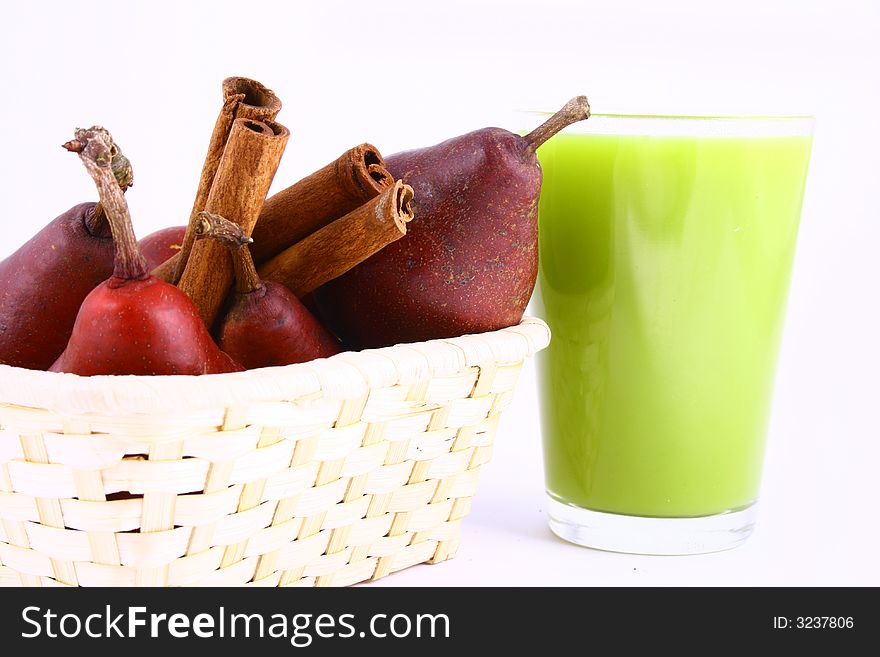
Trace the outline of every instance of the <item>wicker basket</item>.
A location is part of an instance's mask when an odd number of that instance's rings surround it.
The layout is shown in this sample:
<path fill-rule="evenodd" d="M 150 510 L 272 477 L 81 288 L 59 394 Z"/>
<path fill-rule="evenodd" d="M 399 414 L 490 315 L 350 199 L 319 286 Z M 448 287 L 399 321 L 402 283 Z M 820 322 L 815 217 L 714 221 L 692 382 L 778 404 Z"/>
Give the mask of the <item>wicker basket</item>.
<path fill-rule="evenodd" d="M 341 355 L 300 365 L 205 377 L 81 377 L 0 366 L 0 585 L 150 586 L 314 586 L 340 586 L 377 578 L 421 562 L 437 563 L 453 557 L 459 544 L 459 521 L 468 513 L 481 465 L 488 462 L 500 413 L 509 403 L 524 359 L 549 344 L 549 331 L 542 321 L 528 317 L 518 326 L 495 332 Z"/>

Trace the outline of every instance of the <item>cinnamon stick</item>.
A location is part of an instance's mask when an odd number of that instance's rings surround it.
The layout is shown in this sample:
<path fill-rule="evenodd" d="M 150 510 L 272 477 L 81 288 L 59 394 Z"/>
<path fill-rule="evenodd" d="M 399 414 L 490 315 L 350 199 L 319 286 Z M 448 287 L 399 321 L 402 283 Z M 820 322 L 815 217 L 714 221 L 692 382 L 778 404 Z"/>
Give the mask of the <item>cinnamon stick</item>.
<path fill-rule="evenodd" d="M 406 224 L 413 219 L 413 189 L 400 180 L 384 192 L 343 217 L 330 223 L 284 251 L 259 267 L 258 272 L 263 280 L 276 281 L 285 285 L 298 296 L 302 297 L 327 282 L 342 275 L 392 242 L 404 236 L 407 230 Z"/>
<path fill-rule="evenodd" d="M 281 108 L 281 101 L 272 91 L 259 82 L 245 77 L 229 77 L 222 82 L 223 103 L 212 133 L 189 220 L 188 229 L 185 235 L 181 250 L 174 258 L 174 262 L 167 261 L 154 270 L 153 275 L 173 284 L 177 284 L 182 275 L 195 240 L 192 230 L 197 223 L 195 218 L 199 212 L 206 209 L 207 201 L 225 149 L 233 123 L 238 117 L 258 121 L 274 121 Z"/>
<path fill-rule="evenodd" d="M 245 235 L 250 236 L 259 216 L 289 137 L 289 131 L 281 124 L 239 118 L 234 121 L 205 208 L 209 213 L 221 215 L 241 226 Z M 231 287 L 233 276 L 233 267 L 230 254 L 223 245 L 212 240 L 201 240 L 194 243 L 178 285 L 193 301 L 207 326 L 212 326 Z"/>
<path fill-rule="evenodd" d="M 269 198 L 266 202 L 253 236 L 252 256 L 257 263 L 262 263 L 312 234 L 319 229 L 355 210 L 393 185 L 394 179 L 386 169 L 383 157 L 375 146 L 365 143 L 350 149 L 334 161 L 300 181 Z"/>
<path fill-rule="evenodd" d="M 393 185 L 394 179 L 386 169 L 382 155 L 374 146 L 365 143 L 348 150 L 334 161 L 300 181 L 269 198 L 266 202 L 254 231 L 255 242 L 251 249 L 253 258 L 257 263 L 265 262 L 324 226 L 354 210 Z M 175 282 L 174 273 L 189 255 L 186 242 L 180 252 L 154 270 L 153 275 L 171 282 Z"/>

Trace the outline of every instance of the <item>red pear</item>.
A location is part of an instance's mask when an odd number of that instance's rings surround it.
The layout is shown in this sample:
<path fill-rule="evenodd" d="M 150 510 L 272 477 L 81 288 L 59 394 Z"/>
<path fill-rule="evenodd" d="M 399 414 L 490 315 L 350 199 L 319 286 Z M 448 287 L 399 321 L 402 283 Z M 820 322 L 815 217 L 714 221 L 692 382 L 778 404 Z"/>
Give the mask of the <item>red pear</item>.
<path fill-rule="evenodd" d="M 215 332 L 221 348 L 247 369 L 293 364 L 331 356 L 341 351 L 341 344 L 312 314 L 300 300 L 285 285 L 260 279 L 247 246 L 223 240 L 232 250 L 235 273 L 236 285 L 225 312 Z"/>
<path fill-rule="evenodd" d="M 0 263 L 0 363 L 32 369 L 46 370 L 64 349 L 70 336 L 80 306 L 87 295 L 100 283 L 108 278 L 113 270 L 114 248 L 105 212 L 100 203 L 85 203 L 75 206 L 52 221 L 29 241 Z M 117 148 L 112 155 L 111 169 L 123 191 L 131 186 L 133 176 L 130 163 Z"/>
<path fill-rule="evenodd" d="M 49 367 L 63 350 L 69 338 L 80 306 L 87 295 L 113 272 L 113 245 L 101 207 L 93 203 L 83 203 L 72 208 L 54 220 L 14 253 L 0 263 L 0 362 L 19 367 L 44 370 Z"/>
<path fill-rule="evenodd" d="M 393 176 L 413 186 L 416 219 L 405 238 L 392 243 L 350 271 L 318 289 L 315 294 L 321 314 L 347 347 L 356 349 L 441 338 L 500 329 L 519 323 L 534 288 L 537 272 L 537 211 L 542 175 L 535 149 L 565 126 L 590 116 L 586 97 L 577 97 L 537 129 L 524 137 L 499 128 L 484 128 L 429 147 L 400 153 L 386 158 L 386 167 Z"/>
<path fill-rule="evenodd" d="M 170 258 L 180 252 L 186 231 L 186 226 L 175 226 L 158 230 L 142 238 L 138 243 L 141 252 L 147 263 L 148 271 L 152 271 Z"/>
<path fill-rule="evenodd" d="M 99 375 L 122 375 L 205 374 L 238 371 L 243 369 L 213 342 L 195 307 L 186 295 L 175 287 L 150 276 L 136 243 L 127 204 L 120 188 L 110 171 L 110 154 L 116 149 L 111 137 L 105 129 L 96 126 L 88 130 L 76 130 L 76 139 L 66 145 L 72 152 L 77 152 L 95 182 L 112 231 L 115 248 L 113 275 L 89 294 L 80 308 L 67 347 L 52 367 L 52 371 L 76 373 L 84 376 Z"/>

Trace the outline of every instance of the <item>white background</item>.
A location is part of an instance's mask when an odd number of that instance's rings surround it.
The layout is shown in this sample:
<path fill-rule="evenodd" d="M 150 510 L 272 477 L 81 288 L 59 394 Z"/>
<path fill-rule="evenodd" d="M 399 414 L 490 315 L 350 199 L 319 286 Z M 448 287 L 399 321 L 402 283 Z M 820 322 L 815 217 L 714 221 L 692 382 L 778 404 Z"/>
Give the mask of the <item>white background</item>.
<path fill-rule="evenodd" d="M 233 74 L 254 77 L 276 90 L 285 104 L 279 119 L 293 134 L 273 189 L 281 189 L 354 145 L 369 140 L 385 153 L 425 145 L 489 124 L 520 129 L 516 109 L 554 109 L 575 94 L 586 93 L 596 112 L 679 113 L 792 113 L 816 115 L 818 122 L 780 364 L 758 526 L 753 538 L 740 549 L 716 555 L 656 558 L 603 553 L 567 545 L 546 529 L 534 369 L 526 367 L 514 404 L 501 423 L 494 460 L 485 469 L 457 560 L 435 567 L 420 566 L 382 581 L 390 585 L 879 584 L 880 432 L 877 419 L 880 402 L 880 271 L 877 189 L 880 184 L 878 110 L 880 3 L 866 1 L 615 2 L 486 2 L 451 0 L 427 3 L 115 2 L 4 2 L 0 11 L 0 132 L 3 256 L 69 206 L 96 196 L 80 162 L 59 148 L 77 125 L 106 124 L 135 164 L 136 184 L 128 196 L 139 235 L 183 221 L 189 210 L 209 135 L 219 104 L 220 80 Z"/>

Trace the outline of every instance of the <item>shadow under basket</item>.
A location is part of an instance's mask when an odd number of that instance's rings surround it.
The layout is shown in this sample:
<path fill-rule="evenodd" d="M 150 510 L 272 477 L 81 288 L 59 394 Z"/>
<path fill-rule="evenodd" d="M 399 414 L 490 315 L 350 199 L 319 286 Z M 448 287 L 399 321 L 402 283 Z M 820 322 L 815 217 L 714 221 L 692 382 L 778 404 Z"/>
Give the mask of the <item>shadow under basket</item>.
<path fill-rule="evenodd" d="M 339 355 L 299 365 L 201 377 L 82 377 L 0 366 L 0 585 L 61 586 L 341 586 L 378 578 L 419 563 L 449 560 L 458 549 L 460 521 L 468 513 L 481 465 L 489 461 L 500 414 L 510 402 L 524 360 L 549 344 L 549 328 L 538 319 L 525 318 L 520 325 L 493 332 Z"/>

